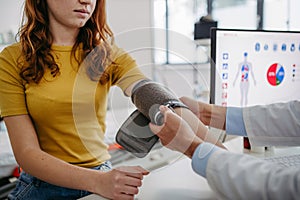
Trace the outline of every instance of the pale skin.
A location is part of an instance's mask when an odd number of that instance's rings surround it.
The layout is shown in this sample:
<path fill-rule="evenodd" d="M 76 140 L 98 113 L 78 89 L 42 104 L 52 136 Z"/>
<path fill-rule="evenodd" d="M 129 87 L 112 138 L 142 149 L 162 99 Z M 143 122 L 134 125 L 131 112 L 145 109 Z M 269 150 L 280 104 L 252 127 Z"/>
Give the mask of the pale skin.
<path fill-rule="evenodd" d="M 188 97 L 181 97 L 180 100 L 189 107 L 192 112 L 194 113 L 197 118 L 201 120 L 204 124 L 204 125 L 224 130 L 226 129 L 226 114 L 227 108 L 222 106 L 214 105 L 205 103 L 198 101 L 197 101 Z"/>
<path fill-rule="evenodd" d="M 35 129 L 29 115 L 18 115 L 14 116 L 4 117 L 4 119 L 9 135 L 14 154 L 17 161 L 24 171 L 40 179 L 52 184 L 75 189 L 86 190 L 100 195 L 110 199 L 117 199 L 134 200 L 134 195 L 138 193 L 139 188 L 142 184 L 142 178 L 150 172 L 138 166 L 122 167 L 114 169 L 108 172 L 103 172 L 73 165 L 56 158 L 41 150 Z M 96 0 L 47 0 L 49 12 L 50 30 L 53 37 L 53 43 L 62 46 L 67 45 L 71 47 L 74 43 L 80 28 L 87 22 L 95 8 Z"/>
<path fill-rule="evenodd" d="M 223 144 L 215 137 L 211 134 L 209 134 L 209 132 L 206 126 L 204 126 L 203 122 L 195 115 L 193 110 L 192 109 L 180 108 L 175 108 L 175 113 L 182 117 L 190 127 L 197 137 L 201 138 L 204 141 L 209 142 L 218 146 L 222 148 L 225 148 Z M 187 105 L 188 107 L 190 106 L 188 105 Z"/>
<path fill-rule="evenodd" d="M 204 141 L 198 137 L 186 121 L 178 115 L 165 106 L 161 106 L 160 109 L 161 112 L 164 116 L 164 123 L 162 126 L 158 126 L 151 123 L 149 125 L 151 130 L 159 137 L 162 144 L 168 148 L 185 154 L 190 158 L 191 158 L 197 146 Z"/>
<path fill-rule="evenodd" d="M 160 106 L 160 110 L 164 116 L 164 123 L 162 126 L 158 126 L 151 123 L 149 124 L 150 128 L 154 133 L 158 135 L 163 145 L 173 150 L 183 153 L 191 159 L 197 147 L 204 141 L 211 142 L 207 140 L 209 134 L 206 126 L 215 125 L 212 127 L 225 129 L 226 108 L 212 105 L 196 101 L 190 98 L 186 97 L 181 97 L 180 100 L 189 107 L 189 108 L 198 121 L 196 123 L 199 127 L 196 129 L 194 129 L 189 121 L 179 116 L 168 108 L 164 106 Z M 199 135 L 196 130 L 206 130 L 205 134 Z M 224 145 L 216 144 L 224 148 Z M 203 123 L 199 122 L 202 121 Z"/>

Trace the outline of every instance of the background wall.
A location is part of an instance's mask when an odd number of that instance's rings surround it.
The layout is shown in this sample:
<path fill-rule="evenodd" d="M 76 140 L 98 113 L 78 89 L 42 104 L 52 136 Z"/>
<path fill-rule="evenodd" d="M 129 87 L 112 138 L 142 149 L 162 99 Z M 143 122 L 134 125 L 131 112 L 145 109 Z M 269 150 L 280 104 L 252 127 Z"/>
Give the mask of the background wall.
<path fill-rule="evenodd" d="M 16 32 L 21 21 L 21 8 L 23 4 L 23 0 L 0 0 L 0 32 L 6 32 L 11 30 L 15 32 Z"/>
<path fill-rule="evenodd" d="M 152 4 L 151 0 L 107 0 L 108 21 L 115 34 L 117 43 L 121 47 L 128 51 L 136 60 L 142 70 L 148 77 L 166 85 L 175 93 L 179 96 L 192 96 L 196 93 L 204 98 L 207 98 L 209 81 L 209 66 L 207 62 L 202 65 L 194 65 L 190 63 L 186 63 L 185 65 L 169 66 L 165 65 L 161 66 L 153 64 L 153 55 L 151 49 L 156 48 L 164 48 L 164 44 L 158 44 L 154 47 L 153 37 L 155 32 L 156 35 L 163 33 L 157 28 L 153 27 L 153 21 Z M 129 98 L 125 98 L 119 88 L 115 88 L 111 90 L 110 102 L 109 106 L 112 108 L 123 108 L 132 106 Z M 187 38 L 176 37 L 176 42 L 177 50 L 174 50 L 175 53 L 181 52 L 180 49 L 187 42 Z M 183 52 L 186 54 L 195 54 L 192 52 Z"/>
<path fill-rule="evenodd" d="M 21 8 L 23 4 L 23 0 L 0 0 L 0 52 L 4 47 L 7 43 L 15 42 L 14 41 L 14 36 L 17 32 L 20 24 L 22 15 L 21 14 Z"/>
<path fill-rule="evenodd" d="M 151 50 L 152 42 L 151 30 L 148 28 L 152 25 L 151 8 L 151 0 L 107 0 L 107 6 L 108 22 L 115 35 L 115 38 L 118 46 L 126 50 L 136 61 L 139 66 L 141 66 L 142 71 L 149 77 L 152 77 L 152 54 Z M 124 97 L 120 89 L 115 87 L 111 91 L 109 102 L 110 108 L 122 108 L 126 106 L 130 106 L 131 103 L 129 98 Z"/>
<path fill-rule="evenodd" d="M 116 41 L 119 47 L 123 48 L 130 53 L 145 74 L 147 76 L 166 85 L 180 96 L 185 95 L 192 96 L 193 90 L 197 90 L 201 93 L 203 89 L 207 90 L 209 79 L 209 66 L 206 64 L 202 66 L 194 66 L 190 65 L 180 66 L 158 66 L 153 64 L 152 52 L 153 46 L 153 32 L 158 30 L 152 29 L 152 5 L 151 0 L 107 0 L 107 6 L 108 22 L 115 35 Z M 7 37 L 9 32 L 16 34 L 21 21 L 23 5 L 24 0 L 0 0 L 0 33 L 3 33 Z M 114 86 L 111 91 L 109 99 L 109 108 L 124 108 L 132 106 L 130 98 L 125 97 L 120 89 Z M 179 48 L 184 41 L 180 40 L 177 44 Z M 198 68 L 196 77 L 193 68 Z M 7 44 L 0 44 L 0 51 L 5 45 Z"/>

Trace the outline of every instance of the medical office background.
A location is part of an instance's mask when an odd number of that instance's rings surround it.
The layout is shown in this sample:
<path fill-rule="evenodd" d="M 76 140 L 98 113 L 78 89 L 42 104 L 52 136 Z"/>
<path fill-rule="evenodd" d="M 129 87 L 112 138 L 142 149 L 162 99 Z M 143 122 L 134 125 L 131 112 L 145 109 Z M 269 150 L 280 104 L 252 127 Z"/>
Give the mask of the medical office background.
<path fill-rule="evenodd" d="M 210 51 L 209 40 L 194 40 L 194 24 L 198 22 L 201 17 L 209 15 L 218 23 L 218 28 L 251 29 L 282 30 L 287 31 L 300 31 L 300 0 L 107 0 L 107 5 L 108 21 L 114 33 L 117 45 L 129 52 L 136 60 L 138 64 L 147 76 L 167 86 L 178 96 L 189 96 L 200 100 L 207 101 L 209 97 L 210 73 Z M 15 35 L 21 22 L 23 4 L 24 0 L 0 0 L 0 50 L 15 41 Z M 119 88 L 115 87 L 110 92 L 108 108 L 108 117 L 107 136 L 110 142 L 114 140 L 114 135 L 121 124 L 128 116 L 134 107 L 130 99 L 124 96 Z M 117 112 L 120 110 L 124 112 Z"/>
<path fill-rule="evenodd" d="M 203 16 L 210 14 L 213 20 L 218 21 L 218 28 L 257 29 L 286 30 L 300 30 L 300 0 L 107 0 L 108 21 L 116 37 L 116 41 L 118 45 L 128 51 L 135 59 L 145 73 L 153 79 L 167 85 L 179 96 L 186 95 L 198 98 L 208 98 L 209 88 L 209 74 L 210 70 L 209 61 L 209 42 L 199 43 L 194 40 L 194 24 Z M 21 22 L 22 13 L 23 0 L 0 0 L 0 51 L 5 46 L 15 41 L 15 35 Z M 131 106 L 129 100 L 120 92 L 118 88 L 113 88 L 109 106 L 113 108 L 122 108 L 125 106 Z"/>

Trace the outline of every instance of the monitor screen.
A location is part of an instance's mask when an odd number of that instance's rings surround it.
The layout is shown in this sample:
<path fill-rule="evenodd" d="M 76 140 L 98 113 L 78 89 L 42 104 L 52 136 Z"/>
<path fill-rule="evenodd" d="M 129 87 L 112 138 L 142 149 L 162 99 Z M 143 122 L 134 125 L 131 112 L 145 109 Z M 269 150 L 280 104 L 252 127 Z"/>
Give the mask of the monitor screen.
<path fill-rule="evenodd" d="M 211 53 L 210 102 L 214 104 L 225 106 L 236 106 L 240 107 L 279 102 L 284 102 L 292 100 L 300 100 L 300 32 L 280 31 L 239 30 L 213 28 L 211 31 Z"/>

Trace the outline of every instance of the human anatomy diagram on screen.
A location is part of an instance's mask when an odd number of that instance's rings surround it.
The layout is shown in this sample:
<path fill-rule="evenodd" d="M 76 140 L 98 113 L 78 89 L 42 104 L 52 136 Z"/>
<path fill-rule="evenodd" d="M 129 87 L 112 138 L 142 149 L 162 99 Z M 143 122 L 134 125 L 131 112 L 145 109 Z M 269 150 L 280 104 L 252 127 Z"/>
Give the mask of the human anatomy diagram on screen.
<path fill-rule="evenodd" d="M 247 60 L 248 54 L 247 52 L 244 52 L 244 60 L 240 63 L 239 64 L 237 68 L 237 72 L 233 83 L 234 88 L 239 77 L 240 95 L 240 106 L 246 106 L 248 102 L 248 96 L 250 80 L 252 77 L 254 85 L 256 85 L 256 81 L 254 75 L 252 67 L 252 63 Z M 250 75 L 251 73 L 251 77 L 250 79 Z"/>

